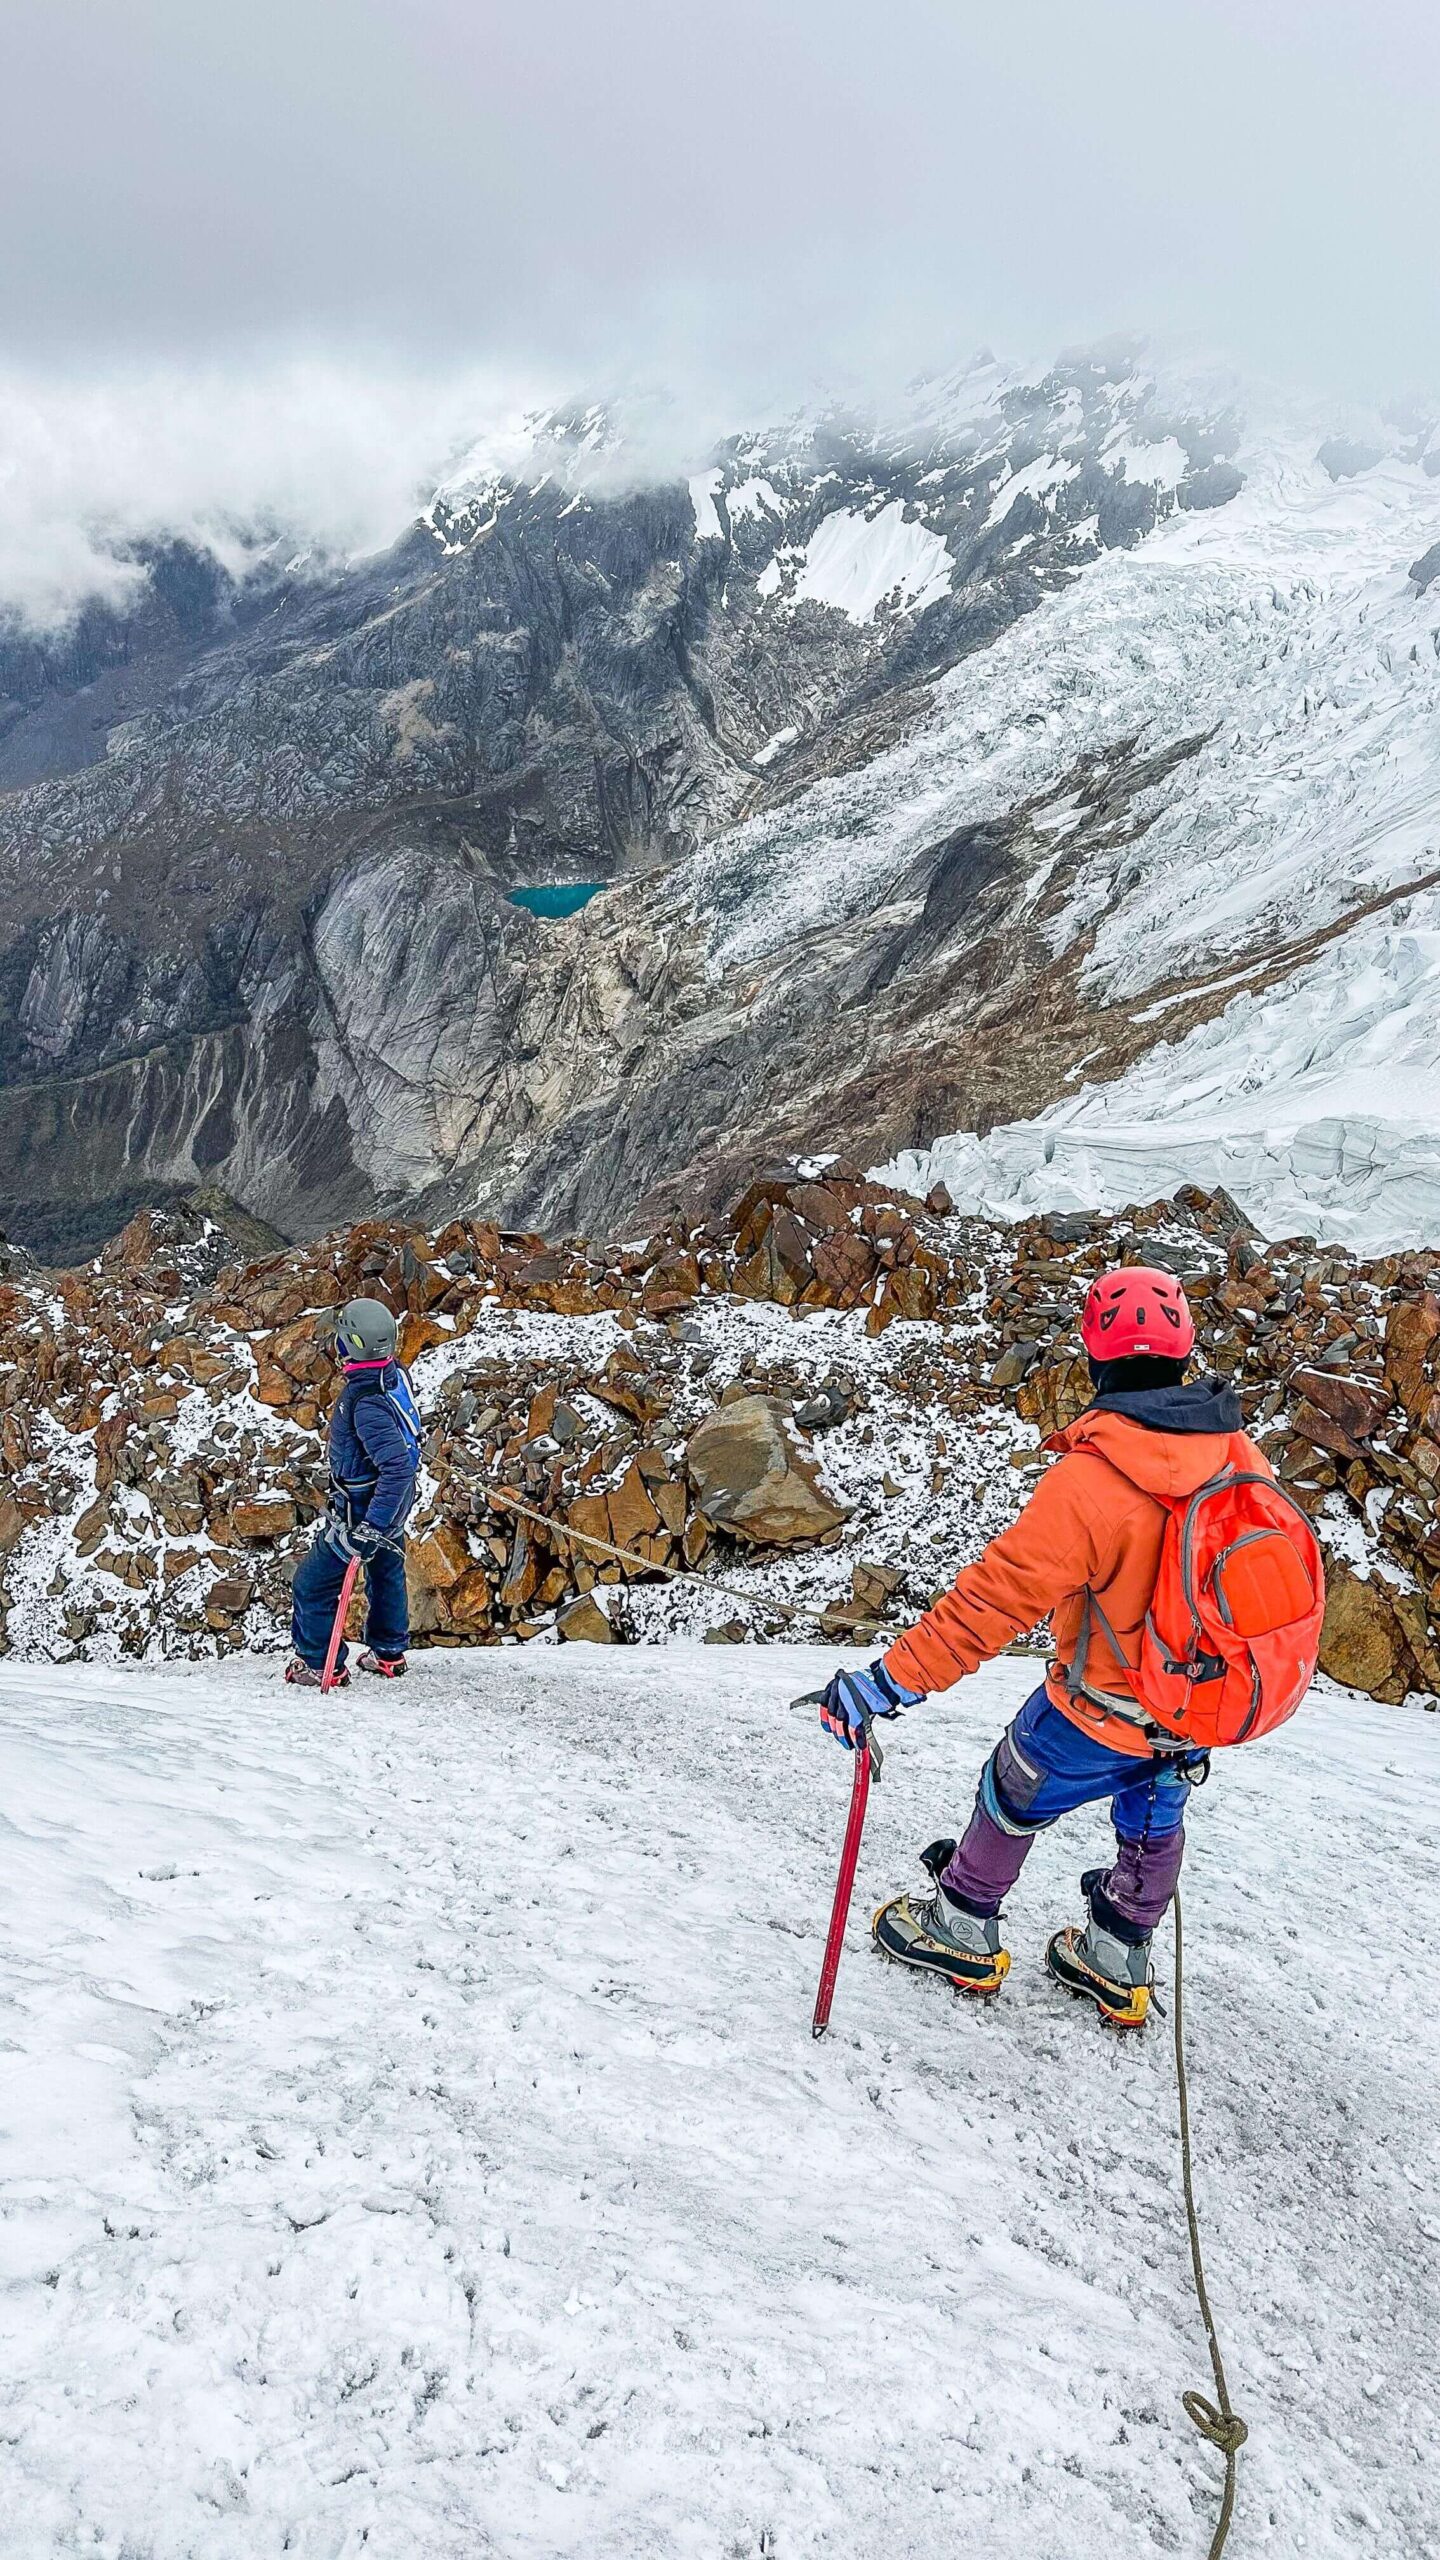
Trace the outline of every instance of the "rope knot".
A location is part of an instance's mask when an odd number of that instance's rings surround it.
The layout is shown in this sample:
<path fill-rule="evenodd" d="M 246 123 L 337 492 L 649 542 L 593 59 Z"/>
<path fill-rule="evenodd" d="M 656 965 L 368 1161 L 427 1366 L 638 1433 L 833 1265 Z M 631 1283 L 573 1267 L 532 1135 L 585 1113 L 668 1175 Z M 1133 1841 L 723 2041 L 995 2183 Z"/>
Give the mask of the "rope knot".
<path fill-rule="evenodd" d="M 1233 2459 L 1249 2437 L 1246 2422 L 1232 2411 L 1222 2411 L 1200 2393 L 1192 2390 L 1182 2393 L 1182 2405 L 1197 2429 L 1229 2459 Z"/>

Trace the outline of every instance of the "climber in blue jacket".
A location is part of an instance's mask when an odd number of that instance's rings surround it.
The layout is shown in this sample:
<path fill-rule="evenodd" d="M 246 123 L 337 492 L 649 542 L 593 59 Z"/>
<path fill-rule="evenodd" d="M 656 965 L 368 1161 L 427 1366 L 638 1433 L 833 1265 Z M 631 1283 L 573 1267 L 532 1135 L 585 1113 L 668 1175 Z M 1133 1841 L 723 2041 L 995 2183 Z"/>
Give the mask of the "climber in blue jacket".
<path fill-rule="evenodd" d="M 377 1299 L 357 1297 L 341 1309 L 334 1339 L 345 1377 L 329 1426 L 330 1488 L 325 1522 L 319 1536 L 297 1571 L 293 1587 L 292 1654 L 284 1676 L 294 1685 L 320 1687 L 346 1569 L 357 1555 L 363 1562 L 368 1596 L 365 1649 L 358 1658 L 361 1670 L 390 1679 L 404 1674 L 409 1636 L 403 1529 L 415 1497 L 420 1451 L 420 1422 L 407 1376 L 396 1360 L 397 1330 L 394 1314 Z M 348 1681 L 347 1650 L 342 1637 L 335 1674 L 336 1683 Z"/>

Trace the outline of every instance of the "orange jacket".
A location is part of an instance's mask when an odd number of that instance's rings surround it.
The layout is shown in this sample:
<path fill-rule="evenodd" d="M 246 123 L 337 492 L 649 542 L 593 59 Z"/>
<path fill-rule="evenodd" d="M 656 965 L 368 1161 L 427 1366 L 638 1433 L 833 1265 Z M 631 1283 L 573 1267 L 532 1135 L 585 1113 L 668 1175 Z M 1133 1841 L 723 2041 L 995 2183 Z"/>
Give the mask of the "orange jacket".
<path fill-rule="evenodd" d="M 892 1676 L 909 1689 L 927 1693 L 948 1687 L 1049 1614 L 1057 1649 L 1046 1679 L 1050 1698 L 1063 1714 L 1112 1748 L 1148 1758 L 1151 1746 L 1136 1723 L 1068 1690 L 1063 1675 L 1073 1661 L 1090 1590 L 1117 1638 L 1119 1657 L 1093 1616 L 1083 1675 L 1087 1689 L 1134 1695 L 1128 1672 L 1138 1658 L 1141 1630 L 1154 1590 L 1167 1514 L 1157 1495 L 1187 1496 L 1228 1465 L 1270 1473 L 1265 1459 L 1243 1432 L 1185 1433 L 1151 1429 L 1118 1412 L 1090 1410 L 1045 1445 L 1064 1454 L 1041 1478 L 1022 1515 L 959 1574 L 953 1587 L 883 1658 Z"/>

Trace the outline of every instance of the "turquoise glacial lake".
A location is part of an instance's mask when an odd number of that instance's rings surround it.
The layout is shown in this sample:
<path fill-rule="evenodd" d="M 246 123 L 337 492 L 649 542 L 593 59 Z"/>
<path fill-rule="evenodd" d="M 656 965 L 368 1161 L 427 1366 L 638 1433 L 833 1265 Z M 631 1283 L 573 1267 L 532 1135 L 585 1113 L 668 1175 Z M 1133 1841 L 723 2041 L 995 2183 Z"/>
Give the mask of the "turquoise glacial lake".
<path fill-rule="evenodd" d="M 564 882 L 514 889 L 508 893 L 510 901 L 542 917 L 564 918 L 576 912 L 605 887 L 605 883 Z"/>

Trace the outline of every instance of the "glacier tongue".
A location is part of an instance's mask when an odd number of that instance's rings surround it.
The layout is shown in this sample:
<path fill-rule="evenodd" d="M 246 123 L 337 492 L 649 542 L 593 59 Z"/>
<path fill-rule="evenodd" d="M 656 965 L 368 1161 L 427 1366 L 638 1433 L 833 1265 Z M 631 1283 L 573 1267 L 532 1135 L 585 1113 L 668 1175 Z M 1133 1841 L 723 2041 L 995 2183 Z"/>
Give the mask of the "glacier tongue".
<path fill-rule="evenodd" d="M 1174 1043 L 1162 1042 L 1113 1083 L 1088 1087 L 1032 1121 L 943 1138 L 927 1150 L 899 1155 L 882 1177 L 921 1194 L 942 1179 L 959 1205 L 1013 1217 L 1069 1206 L 1117 1207 L 1172 1192 L 1183 1182 L 1225 1186 L 1261 1228 L 1272 1235 L 1313 1231 L 1374 1253 L 1440 1237 L 1440 892 L 1426 889 L 1342 935 L 1282 984 L 1236 994 L 1224 1011 Z"/>

